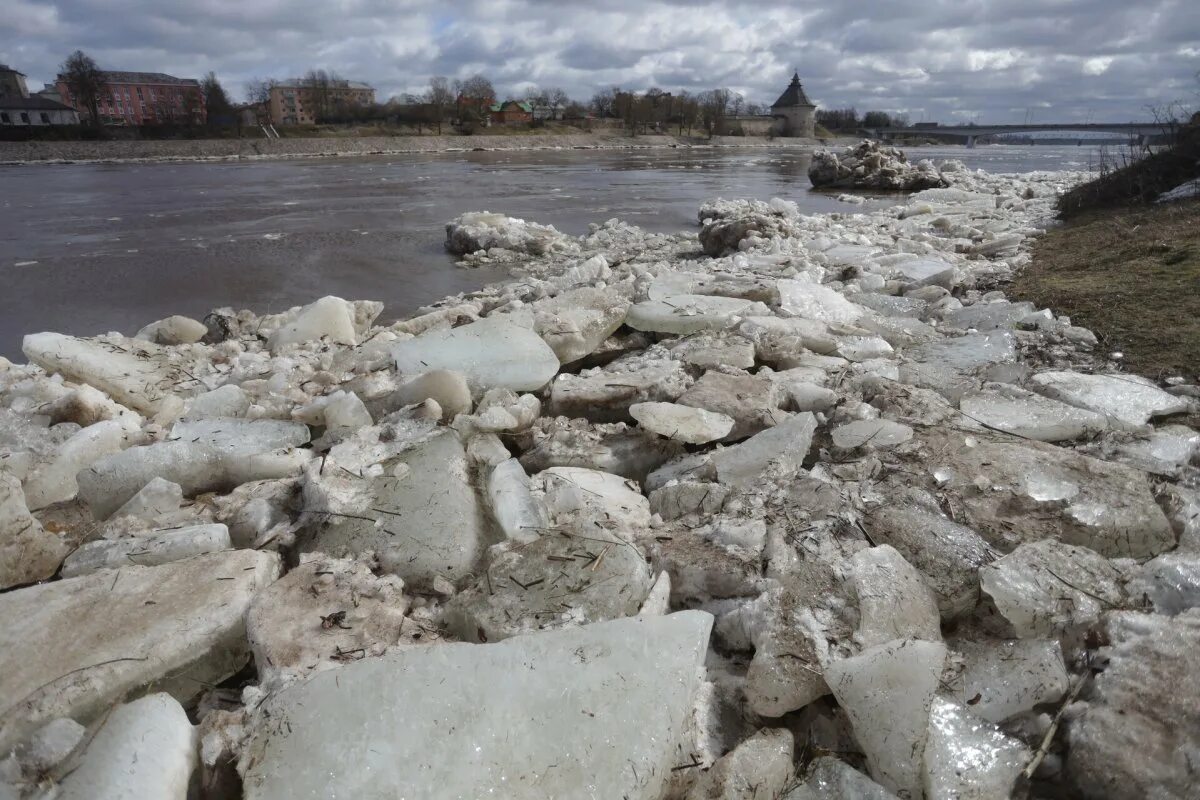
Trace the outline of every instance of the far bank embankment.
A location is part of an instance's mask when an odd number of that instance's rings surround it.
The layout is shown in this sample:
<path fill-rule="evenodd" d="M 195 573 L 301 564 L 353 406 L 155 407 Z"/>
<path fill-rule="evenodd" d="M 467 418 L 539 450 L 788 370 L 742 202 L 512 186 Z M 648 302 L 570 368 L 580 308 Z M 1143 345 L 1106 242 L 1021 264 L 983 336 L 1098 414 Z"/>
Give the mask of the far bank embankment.
<path fill-rule="evenodd" d="M 637 137 L 585 134 L 581 135 L 424 136 L 319 138 L 98 141 L 56 141 L 0 142 L 0 164 L 106 162 L 134 162 L 269 159 L 482 151 L 515 151 L 581 149 L 631 149 L 721 147 L 769 147 L 807 148 L 818 144 L 814 139 L 771 139 L 756 137 L 715 137 L 711 139 L 657 135 Z"/>

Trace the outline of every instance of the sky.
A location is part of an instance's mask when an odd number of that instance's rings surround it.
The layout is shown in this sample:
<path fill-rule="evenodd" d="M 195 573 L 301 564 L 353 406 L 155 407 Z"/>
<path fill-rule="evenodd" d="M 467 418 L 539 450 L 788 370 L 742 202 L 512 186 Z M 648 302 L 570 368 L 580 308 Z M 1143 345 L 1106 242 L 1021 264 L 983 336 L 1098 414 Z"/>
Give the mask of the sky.
<path fill-rule="evenodd" d="M 27 74 L 32 89 L 51 79 L 68 53 L 81 48 L 106 69 L 158 71 L 196 79 L 213 70 L 232 96 L 240 99 L 249 78 L 287 78 L 319 67 L 376 86 L 379 101 L 400 93 L 421 93 L 435 74 L 458 78 L 481 72 L 492 80 L 500 96 L 522 96 L 531 86 L 560 87 L 585 102 L 599 88 L 686 90 L 729 87 L 753 102 L 772 103 L 798 69 L 808 94 L 819 106 L 907 113 L 912 121 L 1045 122 L 1150 120 L 1148 109 L 1179 101 L 1200 108 L 1200 3 L 1195 0 L 872 0 L 683 2 L 679 0 L 103 0 L 0 0 L 0 60 Z"/>

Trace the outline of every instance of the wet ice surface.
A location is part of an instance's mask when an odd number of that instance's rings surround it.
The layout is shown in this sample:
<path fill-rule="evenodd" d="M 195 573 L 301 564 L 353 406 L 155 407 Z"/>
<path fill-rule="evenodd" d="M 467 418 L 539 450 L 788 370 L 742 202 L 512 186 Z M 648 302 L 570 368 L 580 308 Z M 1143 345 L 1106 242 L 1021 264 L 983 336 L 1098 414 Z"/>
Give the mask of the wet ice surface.
<path fill-rule="evenodd" d="M 654 230 L 673 231 L 691 227 L 697 206 L 714 197 L 789 197 L 811 213 L 851 209 L 830 195 L 807 193 L 808 153 L 754 149 L 727 151 L 484 153 L 212 164 L 0 166 L 6 193 L 0 201 L 0 238 L 8 259 L 0 265 L 7 290 L 0 299 L 0 356 L 18 353 L 20 336 L 40 329 L 87 335 L 115 329 L 132 335 L 144 321 L 179 313 L 199 318 L 211 308 L 229 305 L 263 311 L 280 310 L 327 294 L 380 299 L 396 317 L 450 293 L 480 286 L 501 276 L 501 271 L 468 272 L 445 269 L 452 262 L 442 247 L 444 223 L 461 213 L 485 208 L 552 225 L 576 235 L 590 222 L 618 216 Z M 1086 168 L 1090 152 L 1076 148 L 981 148 L 973 150 L 928 147 L 930 158 L 958 158 L 993 171 Z"/>

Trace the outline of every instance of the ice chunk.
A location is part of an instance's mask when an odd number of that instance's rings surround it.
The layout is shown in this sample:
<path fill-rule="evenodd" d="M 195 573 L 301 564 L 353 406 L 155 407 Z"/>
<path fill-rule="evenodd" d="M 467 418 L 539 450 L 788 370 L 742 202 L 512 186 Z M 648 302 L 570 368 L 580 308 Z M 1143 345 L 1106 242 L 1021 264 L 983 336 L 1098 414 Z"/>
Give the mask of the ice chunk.
<path fill-rule="evenodd" d="M 850 324 L 856 322 L 864 313 L 862 307 L 851 302 L 836 290 L 817 284 L 793 280 L 779 280 L 777 283 L 780 296 L 780 306 L 786 315 L 832 323 Z"/>
<path fill-rule="evenodd" d="M 55 768 L 64 763 L 87 734 L 87 729 L 67 717 L 50 721 L 26 741 L 14 748 L 12 754 L 0 762 L 0 797 L 17 797 L 3 793 L 23 784 L 28 789 L 30 784 L 36 785 L 55 773 Z"/>
<path fill-rule="evenodd" d="M 816 419 L 812 413 L 805 412 L 794 415 L 775 426 L 759 433 L 742 443 L 714 451 L 711 456 L 720 483 L 738 487 L 744 487 L 754 482 L 772 461 L 784 462 L 791 471 L 800 469 L 811 445 L 817 425 Z"/>
<path fill-rule="evenodd" d="M 530 222 L 520 219 L 486 211 L 477 211 L 461 214 L 446 225 L 445 247 L 451 254 L 464 255 L 482 250 L 503 249 L 531 255 L 569 254 L 578 251 L 579 246 L 568 236 L 558 231 L 553 227 Z"/>
<path fill-rule="evenodd" d="M 243 417 L 251 405 L 251 399 L 239 385 L 227 384 L 210 391 L 198 395 L 190 400 L 185 409 L 185 417 L 193 419 L 216 417 Z"/>
<path fill-rule="evenodd" d="M 1140 471 L 1039 442 L 998 442 L 945 429 L 933 429 L 922 436 L 929 448 L 918 460 L 917 467 L 935 478 L 943 490 L 956 495 L 964 513 L 956 517 L 1004 552 L 1024 541 L 1051 538 L 1088 547 L 1108 557 L 1148 558 L 1174 546 L 1175 536 L 1154 497 L 1147 476 Z"/>
<path fill-rule="evenodd" d="M 153 535 L 111 540 L 101 539 L 81 545 L 63 562 L 61 575 L 65 578 L 75 577 L 104 569 L 114 569 L 133 564 L 144 566 L 156 566 L 198 555 L 231 549 L 231 543 L 228 528 L 222 524 L 204 524 L 163 531 L 156 531 Z"/>
<path fill-rule="evenodd" d="M 387 460 L 367 473 L 343 470 L 338 464 L 358 457 L 360 444 L 352 439 L 334 448 L 323 471 L 315 468 L 308 470 L 304 492 L 307 526 L 297 537 L 300 551 L 319 551 L 340 557 L 374 551 L 382 568 L 421 588 L 427 587 L 436 575 L 456 583 L 473 570 L 486 544 L 487 525 L 469 474 L 464 447 L 457 433 L 446 429 Z"/>
<path fill-rule="evenodd" d="M 997 640 L 978 641 L 959 640 L 951 644 L 954 649 L 962 653 L 965 663 L 961 678 L 961 688 L 956 699 L 974 714 L 987 721 L 998 723 L 1031 709 L 1040 704 L 1056 702 L 1065 694 L 1070 685 L 1059 642 L 1053 639 Z"/>
<path fill-rule="evenodd" d="M 1031 387 L 1042 394 L 1077 407 L 1103 414 L 1118 424 L 1129 427 L 1145 425 L 1151 417 L 1186 412 L 1189 407 L 1187 398 L 1172 395 L 1160 389 L 1151 381 L 1140 376 L 1129 374 L 1100 374 L 1092 375 L 1068 371 L 1052 371 L 1035 374 L 1030 380 Z"/>
<path fill-rule="evenodd" d="M 148 521 L 152 521 L 158 517 L 178 510 L 183 500 L 183 491 L 180 485 L 155 476 L 111 516 L 115 518 L 130 516 Z"/>
<path fill-rule="evenodd" d="M 954 285 L 956 274 L 955 267 L 951 264 L 941 260 L 929 258 L 919 258 L 901 261 L 892 264 L 890 268 L 917 286 L 935 285 L 949 289 Z"/>
<path fill-rule="evenodd" d="M 603 369 L 587 370 L 578 375 L 566 373 L 559 375 L 551 386 L 551 413 L 557 416 L 583 417 L 596 422 L 608 422 L 629 419 L 628 409 L 631 405 L 640 402 L 674 400 L 692 383 L 692 378 L 680 361 L 664 357 L 639 359 L 622 359 Z"/>
<path fill-rule="evenodd" d="M 703 409 L 724 415 L 734 420 L 733 430 L 724 438 L 731 440 L 741 439 L 773 426 L 787 417 L 787 413 L 780 410 L 786 398 L 784 386 L 763 376 L 730 374 L 709 370 L 676 400 L 679 404 Z"/>
<path fill-rule="evenodd" d="M 794 787 L 782 796 L 782 800 L 896 800 L 896 796 L 866 776 L 839 759 L 829 756 L 822 756 L 813 761 L 803 783 Z"/>
<path fill-rule="evenodd" d="M 287 345 L 325 339 L 335 344 L 356 345 L 358 341 L 354 323 L 354 307 L 340 297 L 325 296 L 299 310 L 295 316 L 277 329 L 268 339 L 268 346 L 272 352 L 277 352 Z"/>
<path fill-rule="evenodd" d="M 535 429 L 533 437 L 535 444 L 519 458 L 530 474 L 550 467 L 563 466 L 594 468 L 639 481 L 646 479 L 648 473 L 683 452 L 683 443 L 661 438 L 647 431 L 620 423 L 596 426 L 585 424 L 581 421 L 545 420 L 543 425 Z"/>
<path fill-rule="evenodd" d="M 916 507 L 906 507 L 900 503 L 887 503 L 868 516 L 865 522 L 874 543 L 892 546 L 923 575 L 927 584 L 933 591 L 943 618 L 949 619 L 968 612 L 976 606 L 979 593 L 978 569 L 999 556 L 977 533 L 942 516 Z"/>
<path fill-rule="evenodd" d="M 778 798 L 793 778 L 793 734 L 785 728 L 765 728 L 739 744 L 736 748 L 716 761 L 689 791 L 686 800 L 753 800 L 757 797 Z"/>
<path fill-rule="evenodd" d="M 299 565 L 256 595 L 246 615 L 246 633 L 260 676 L 273 676 L 279 673 L 300 673 L 380 654 L 399 640 L 408 604 L 402 593 L 405 584 L 394 575 L 375 576 L 366 562 L 331 558 L 322 554 L 304 554 Z"/>
<path fill-rule="evenodd" d="M 913 434 L 912 427 L 886 419 L 876 419 L 874 420 L 860 420 L 837 427 L 832 432 L 832 441 L 836 447 L 846 450 L 862 447 L 883 448 L 901 444 L 910 440 Z"/>
<path fill-rule="evenodd" d="M 0 750 L 5 750 L 48 720 L 66 715 L 85 725 L 126 694 L 150 685 L 185 702 L 241 669 L 249 656 L 243 619 L 254 593 L 277 578 L 281 564 L 275 554 L 241 550 L 206 555 L 155 567 L 128 566 L 118 570 L 48 583 L 0 595 L 0 612 L 7 621 L 13 646 L 0 648 L 0 675 L 4 675 L 0 715 Z"/>
<path fill-rule="evenodd" d="M 859 601 L 860 618 L 858 637 L 864 647 L 870 647 L 896 639 L 911 638 L 929 641 L 941 641 L 940 619 L 934 595 L 918 572 L 893 548 L 886 544 L 858 551 L 850 559 L 852 574 Z"/>
<path fill-rule="evenodd" d="M 971 329 L 982 331 L 1013 327 L 1015 323 L 1028 317 L 1035 312 L 1033 304 L 1025 302 L 1014 303 L 1004 301 L 991 303 L 978 302 L 973 305 L 944 313 L 942 317 L 945 326 L 966 330 Z"/>
<path fill-rule="evenodd" d="M 588 287 L 565 292 L 555 297 L 536 302 L 533 306 L 535 328 L 563 364 L 571 363 L 591 354 L 613 333 L 623 324 L 630 305 L 630 301 L 609 290 Z"/>
<path fill-rule="evenodd" d="M 1200 553 L 1177 551 L 1163 554 L 1143 564 L 1135 573 L 1128 587 L 1129 594 L 1135 598 L 1148 597 L 1153 604 L 1156 613 L 1174 615 L 1200 605 Z"/>
<path fill-rule="evenodd" d="M 649 498 L 651 511 L 666 520 L 672 520 L 692 513 L 704 515 L 718 513 L 729 494 L 729 488 L 718 483 L 674 480 L 650 492 Z"/>
<path fill-rule="evenodd" d="M 70 549 L 66 541 L 56 533 L 45 530 L 40 522 L 29 513 L 19 479 L 5 471 L 0 471 L 0 589 L 45 579 L 53 575 Z"/>
<path fill-rule="evenodd" d="M 825 677 L 834 695 L 851 720 L 855 735 L 865 754 L 871 775 L 887 789 L 919 798 L 922 792 L 922 769 L 928 733 L 931 707 L 938 687 L 946 655 L 946 647 L 943 643 L 909 639 L 895 641 L 866 649 L 858 655 L 831 663 L 825 668 Z"/>
<path fill-rule="evenodd" d="M 663 617 L 625 619 L 573 629 L 518 637 L 487 645 L 451 644 L 394 651 L 382 657 L 354 662 L 272 695 L 261 708 L 241 763 L 247 800 L 289 799 L 301 794 L 414 797 L 480 797 L 498 790 L 512 799 L 577 796 L 582 786 L 595 797 L 658 800 L 676 761 L 676 749 L 696 696 L 712 618 L 704 612 L 688 611 Z"/>
<path fill-rule="evenodd" d="M 727 415 L 679 404 L 660 402 L 644 402 L 632 405 L 629 409 L 631 415 L 643 428 L 673 439 L 694 444 L 706 443 L 725 437 L 733 429 L 734 420 Z"/>
<path fill-rule="evenodd" d="M 977 370 L 992 364 L 1010 363 L 1016 360 L 1016 345 L 1013 333 L 1006 331 L 990 331 L 956 337 L 947 337 L 910 348 L 905 353 L 911 360 L 901 365 L 900 376 L 902 381 L 926 388 L 933 389 L 955 402 L 966 391 L 975 387 L 979 382 L 973 378 Z"/>
<path fill-rule="evenodd" d="M 143 487 L 156 477 L 178 484 L 187 496 L 209 491 L 227 491 L 245 482 L 282 477 L 297 473 L 312 456 L 311 451 L 298 449 L 253 453 L 244 449 L 249 443 L 230 442 L 231 450 L 221 451 L 205 444 L 188 441 L 173 441 L 132 448 L 99 459 L 77 475 L 80 497 L 99 519 L 105 519 L 131 499 Z"/>
<path fill-rule="evenodd" d="M 189 317 L 178 315 L 174 315 L 149 324 L 138 331 L 134 338 L 146 340 L 162 345 L 170 346 L 195 343 L 201 341 L 207 333 L 207 327 L 202 323 Z"/>
<path fill-rule="evenodd" d="M 1087 702 L 1071 708 L 1067 737 L 1069 744 L 1067 773 L 1084 796 L 1132 800 L 1147 798 L 1191 798 L 1196 791 L 1195 754 L 1200 751 L 1200 705 L 1196 701 L 1194 677 L 1200 670 L 1200 612 L 1192 610 L 1173 617 L 1132 612 L 1117 612 L 1107 615 L 1108 665 L 1097 677 Z"/>
<path fill-rule="evenodd" d="M 646 617 L 663 616 L 670 612 L 670 574 L 664 571 L 659 573 L 645 599 L 639 609 L 638 616 Z"/>
<path fill-rule="evenodd" d="M 649 502 L 637 489 L 637 485 L 618 475 L 591 469 L 572 467 L 553 467 L 537 474 L 534 479 L 543 488 L 546 506 L 553 516 L 586 513 L 599 519 L 637 528 L 649 526 Z"/>
<path fill-rule="evenodd" d="M 102 340 L 82 339 L 55 333 L 39 333 L 25 336 L 22 349 L 29 360 L 52 374 L 58 373 L 71 380 L 88 384 L 106 393 L 123 405 L 146 414 L 156 414 L 167 397 L 176 397 L 170 390 L 187 376 L 177 374 L 166 362 L 159 347 L 148 342 L 124 340 L 129 346 L 116 347 Z"/>
<path fill-rule="evenodd" d="M 559 362 L 552 349 L 533 331 L 500 319 L 485 319 L 448 330 L 427 332 L 415 338 L 396 343 L 392 349 L 397 368 L 401 373 L 414 375 L 432 370 L 443 369 L 457 371 L 464 376 L 474 392 L 481 394 L 483 389 L 494 387 L 507 388 L 517 391 L 535 391 L 548 383 L 559 370 Z"/>
<path fill-rule="evenodd" d="M 1009 554 L 980 570 L 982 589 L 993 598 L 997 608 L 1022 638 L 1058 635 L 1071 628 L 1095 623 L 1104 611 L 1122 604 L 1125 599 L 1120 572 L 1104 557 L 1091 550 L 1046 539 L 1021 545 Z"/>
<path fill-rule="evenodd" d="M 63 781 L 56 797 L 65 800 L 92 800 L 96 798 L 158 798 L 164 800 L 187 800 L 190 777 L 198 762 L 196 735 L 184 710 L 169 694 L 158 693 L 118 706 L 108 716 L 83 753 L 81 763 Z"/>
<path fill-rule="evenodd" d="M 893 296 L 871 292 L 862 292 L 847 296 L 849 300 L 883 315 L 891 317 L 910 317 L 919 318 L 925 315 L 929 303 L 918 298 Z"/>
<path fill-rule="evenodd" d="M 1156 428 L 1145 437 L 1136 439 L 1120 447 L 1118 452 L 1122 460 L 1160 475 L 1175 476 L 1182 466 L 1190 465 L 1200 451 L 1200 433 L 1184 425 L 1164 425 Z"/>
<path fill-rule="evenodd" d="M 636 330 L 683 335 L 710 330 L 721 330 L 735 326 L 743 317 L 769 314 L 769 310 L 762 303 L 743 299 L 717 296 L 683 294 L 657 300 L 643 301 L 632 306 L 629 310 L 625 323 Z"/>
<path fill-rule="evenodd" d="M 698 334 L 685 338 L 670 348 L 671 355 L 689 365 L 702 369 L 709 369 L 721 367 L 732 367 L 742 369 L 749 369 L 755 366 L 755 349 L 753 343 L 746 338 L 736 334 L 727 335 Z"/>
<path fill-rule="evenodd" d="M 562 535 L 547 535 L 531 542 L 500 545 L 491 550 L 486 574 L 451 600 L 446 611 L 447 626 L 454 635 L 466 641 L 492 642 L 525 633 L 636 615 L 651 589 L 652 579 L 643 554 L 632 543 L 606 531 L 588 528 L 588 532 L 575 537 L 569 529 Z"/>
<path fill-rule="evenodd" d="M 58 448 L 49 461 L 36 470 L 25 481 L 24 485 L 27 504 L 31 510 L 37 510 L 52 504 L 74 498 L 78 490 L 76 479 L 77 473 L 104 456 L 118 452 L 128 444 L 128 432 L 122 423 L 116 420 L 106 420 L 94 424 L 80 430 Z"/>
<path fill-rule="evenodd" d="M 435 400 L 443 412 L 443 420 L 449 421 L 459 414 L 471 412 L 472 402 L 470 388 L 465 378 L 461 373 L 449 370 L 431 370 L 402 383 L 395 392 L 394 400 L 397 407 L 421 403 L 428 399 Z"/>
<path fill-rule="evenodd" d="M 1032 439 L 1049 442 L 1072 440 L 1107 429 L 1108 423 L 1104 415 L 1062 403 L 1010 385 L 993 383 L 985 385 L 984 390 L 963 395 L 958 406 L 968 418 L 991 428 Z"/>
<path fill-rule="evenodd" d="M 1008 800 L 1012 795 L 1015 783 L 1031 756 L 1029 750 L 1019 741 L 1005 735 L 988 722 L 981 720 L 963 707 L 939 697 L 934 699 L 930 714 L 928 741 L 925 748 L 924 788 L 926 800 L 960 800 L 967 797 L 976 800 Z"/>
<path fill-rule="evenodd" d="M 298 422 L 270 419 L 249 420 L 236 418 L 208 418 L 195 420 L 180 419 L 172 428 L 168 441 L 178 441 L 206 445 L 224 454 L 246 456 L 300 446 L 309 442 L 311 433 L 306 425 Z"/>
<path fill-rule="evenodd" d="M 510 457 L 496 465 L 492 470 L 487 483 L 487 493 L 494 517 L 507 538 L 519 542 L 530 542 L 536 540 L 545 531 L 549 524 L 546 510 L 540 498 L 536 499 L 531 495 L 529 478 L 518 460 Z"/>
<path fill-rule="evenodd" d="M 315 399 L 307 405 L 292 412 L 293 418 L 308 425 L 323 427 L 326 431 L 317 445 L 327 446 L 341 440 L 358 429 L 372 424 L 372 418 L 362 401 L 355 393 L 339 390 Z"/>

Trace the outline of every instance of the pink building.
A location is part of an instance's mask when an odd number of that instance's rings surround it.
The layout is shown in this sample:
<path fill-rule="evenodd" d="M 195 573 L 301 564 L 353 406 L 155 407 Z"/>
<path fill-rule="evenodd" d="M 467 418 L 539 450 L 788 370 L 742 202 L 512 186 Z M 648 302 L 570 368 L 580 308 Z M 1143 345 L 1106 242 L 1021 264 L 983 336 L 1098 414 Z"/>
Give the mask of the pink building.
<path fill-rule="evenodd" d="M 168 123 L 189 124 L 202 124 L 207 120 L 204 98 L 198 81 L 194 79 L 183 79 L 160 73 L 113 71 L 104 71 L 109 90 L 100 99 L 98 108 L 102 124 L 115 125 L 135 125 Z M 56 78 L 56 87 L 64 102 L 86 117 L 90 113 L 85 103 L 71 93 L 62 74 Z"/>

